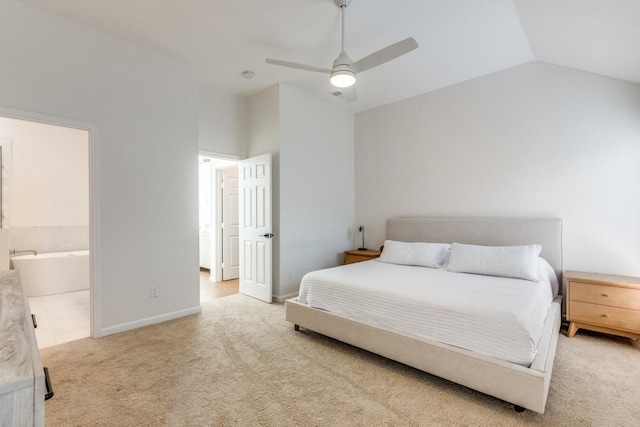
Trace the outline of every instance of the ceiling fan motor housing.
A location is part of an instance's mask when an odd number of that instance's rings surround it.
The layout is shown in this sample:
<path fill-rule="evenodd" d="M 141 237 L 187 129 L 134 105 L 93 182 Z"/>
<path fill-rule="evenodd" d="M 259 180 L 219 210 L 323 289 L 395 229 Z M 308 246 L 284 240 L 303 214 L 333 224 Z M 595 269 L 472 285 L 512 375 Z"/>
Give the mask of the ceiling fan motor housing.
<path fill-rule="evenodd" d="M 353 71 L 355 72 L 355 70 L 353 66 L 352 67 L 353 61 L 348 55 L 346 52 L 342 51 L 338 57 L 334 60 L 332 70 L 336 70 L 337 67 L 341 67 L 342 66 L 347 67 Z"/>

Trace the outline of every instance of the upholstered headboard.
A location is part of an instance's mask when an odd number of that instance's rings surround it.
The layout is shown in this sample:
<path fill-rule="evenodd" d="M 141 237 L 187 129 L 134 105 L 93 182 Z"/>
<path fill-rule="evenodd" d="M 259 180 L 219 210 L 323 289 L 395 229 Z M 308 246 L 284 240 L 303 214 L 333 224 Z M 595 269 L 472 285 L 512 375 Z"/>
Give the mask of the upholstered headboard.
<path fill-rule="evenodd" d="M 392 240 L 412 242 L 418 241 L 440 243 L 461 243 L 494 246 L 502 246 L 521 245 L 538 243 L 542 245 L 541 255 L 554 269 L 561 284 L 562 274 L 562 219 L 528 219 L 506 218 L 462 218 L 426 217 L 424 218 L 393 218 L 388 220 L 387 229 L 387 239 Z"/>

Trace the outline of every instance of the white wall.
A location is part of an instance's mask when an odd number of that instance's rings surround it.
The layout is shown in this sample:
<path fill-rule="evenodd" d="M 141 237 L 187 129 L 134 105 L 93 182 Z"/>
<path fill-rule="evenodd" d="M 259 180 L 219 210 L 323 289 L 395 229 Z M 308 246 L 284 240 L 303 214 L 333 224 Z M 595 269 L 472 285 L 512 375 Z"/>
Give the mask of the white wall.
<path fill-rule="evenodd" d="M 297 293 L 302 276 L 309 271 L 340 265 L 343 261 L 343 250 L 352 249 L 355 213 L 354 162 L 354 117 L 351 113 L 312 97 L 295 88 L 280 84 L 280 283 L 276 295 L 285 296 Z"/>
<path fill-rule="evenodd" d="M 198 91 L 199 107 L 199 147 L 201 151 L 226 155 L 237 158 L 245 158 L 247 154 L 248 131 L 247 127 L 248 117 L 248 99 L 224 92 L 206 85 L 199 85 Z"/>
<path fill-rule="evenodd" d="M 100 307 L 99 333 L 107 333 L 199 310 L 197 157 L 198 153 L 198 85 L 193 76 L 195 71 L 186 64 L 132 45 L 13 0 L 0 0 L 0 55 L 3 65 L 0 69 L 0 107 L 8 108 L 72 119 L 95 124 L 97 131 L 92 149 L 97 149 L 97 202 L 99 221 L 99 282 L 102 300 Z M 160 297 L 150 299 L 150 286 L 158 287 Z"/>
<path fill-rule="evenodd" d="M 275 85 L 270 88 L 252 97 L 248 100 L 249 104 L 248 108 L 249 114 L 249 134 L 248 157 L 253 157 L 270 152 L 277 153 L 280 148 L 280 137 L 279 86 Z"/>
<path fill-rule="evenodd" d="M 337 265 L 343 262 L 343 251 L 352 248 L 355 209 L 354 200 L 354 118 L 353 114 L 314 98 L 295 88 L 285 85 L 277 85 L 249 99 L 249 157 L 269 152 L 273 154 L 273 225 L 275 237 L 273 241 L 273 293 L 276 298 L 282 299 L 297 293 L 302 276 L 308 271 Z"/>
<path fill-rule="evenodd" d="M 360 114 L 356 118 L 356 221 L 366 226 L 370 246 L 381 244 L 385 238 L 387 218 L 397 216 L 486 216 L 509 217 L 558 217 L 564 220 L 564 267 L 569 269 L 640 276 L 640 85 L 633 84 L 543 63 L 530 63 Z"/>
<path fill-rule="evenodd" d="M 0 137 L 12 138 L 11 167 L 11 209 L 9 221 L 12 227 L 41 226 L 65 226 L 70 225 L 89 226 L 89 210 L 88 131 L 0 117 Z"/>

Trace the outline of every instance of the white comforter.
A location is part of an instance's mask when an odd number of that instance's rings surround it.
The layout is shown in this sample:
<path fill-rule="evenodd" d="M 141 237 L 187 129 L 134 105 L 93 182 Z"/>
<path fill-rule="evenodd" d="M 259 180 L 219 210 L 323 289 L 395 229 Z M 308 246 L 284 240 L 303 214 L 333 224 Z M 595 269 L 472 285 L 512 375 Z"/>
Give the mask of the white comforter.
<path fill-rule="evenodd" d="M 347 316 L 363 322 L 405 332 L 526 366 L 530 365 L 537 353 L 536 346 L 542 332 L 542 326 L 553 297 L 552 287 L 548 279 L 542 279 L 538 282 L 516 279 L 449 272 L 443 269 L 407 266 L 383 263 L 373 260 L 308 273 L 303 279 L 300 288 L 298 301 L 312 307 Z"/>

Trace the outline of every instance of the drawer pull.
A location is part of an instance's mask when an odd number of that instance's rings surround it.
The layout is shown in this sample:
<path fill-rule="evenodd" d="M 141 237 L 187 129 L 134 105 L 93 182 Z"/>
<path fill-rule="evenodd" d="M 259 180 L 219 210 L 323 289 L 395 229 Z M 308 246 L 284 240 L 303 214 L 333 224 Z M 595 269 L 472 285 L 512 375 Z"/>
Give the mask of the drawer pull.
<path fill-rule="evenodd" d="M 602 293 L 601 292 L 601 296 L 606 298 L 607 296 L 608 298 L 608 294 Z"/>
<path fill-rule="evenodd" d="M 54 396 L 54 392 L 53 389 L 49 375 L 48 367 L 44 367 L 45 380 L 46 392 L 44 396 L 45 401 L 50 399 Z"/>

